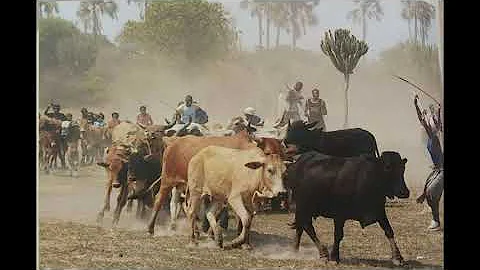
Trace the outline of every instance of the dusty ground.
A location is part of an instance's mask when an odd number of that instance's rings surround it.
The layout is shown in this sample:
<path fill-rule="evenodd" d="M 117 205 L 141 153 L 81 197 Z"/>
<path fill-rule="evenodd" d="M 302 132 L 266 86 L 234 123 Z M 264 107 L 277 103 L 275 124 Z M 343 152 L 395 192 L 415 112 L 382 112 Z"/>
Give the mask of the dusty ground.
<path fill-rule="evenodd" d="M 293 214 L 259 214 L 254 219 L 252 227 L 252 251 L 240 250 L 223 251 L 216 248 L 210 240 L 204 239 L 198 247 L 187 247 L 187 232 L 184 219 L 180 223 L 179 230 L 174 233 L 167 230 L 165 226 L 157 225 L 155 237 L 148 236 L 145 229 L 146 225 L 134 219 L 132 213 L 123 212 L 118 229 L 111 229 L 111 213 L 107 213 L 102 225 L 97 225 L 94 220 L 103 200 L 104 172 L 101 168 L 89 167 L 81 170 L 78 178 L 71 178 L 65 173 L 59 172 L 49 175 L 40 172 L 38 192 L 39 196 L 39 217 L 40 221 L 39 260 L 41 268 L 178 268 L 186 269 L 201 268 L 269 268 L 273 267 L 290 268 L 391 268 L 389 244 L 378 224 L 362 230 L 358 223 L 351 221 L 345 225 L 345 236 L 340 249 L 342 261 L 338 266 L 330 265 L 326 266 L 318 260 L 316 249 L 308 236 L 304 234 L 299 253 L 293 253 L 290 248 L 293 242 L 294 232 L 286 226 L 286 222 L 293 218 Z M 389 218 L 396 234 L 397 243 L 402 254 L 408 263 L 408 268 L 443 268 L 443 232 L 430 233 L 426 231 L 430 218 L 430 213 L 421 213 L 423 206 L 414 203 L 415 193 L 422 189 L 412 188 L 413 195 L 408 201 L 400 201 L 393 207 L 387 208 Z M 314 223 L 320 240 L 331 246 L 333 242 L 333 221 L 320 218 Z M 233 222 L 231 222 L 226 241 L 233 238 Z M 112 209 L 116 202 L 116 191 L 112 197 Z"/>

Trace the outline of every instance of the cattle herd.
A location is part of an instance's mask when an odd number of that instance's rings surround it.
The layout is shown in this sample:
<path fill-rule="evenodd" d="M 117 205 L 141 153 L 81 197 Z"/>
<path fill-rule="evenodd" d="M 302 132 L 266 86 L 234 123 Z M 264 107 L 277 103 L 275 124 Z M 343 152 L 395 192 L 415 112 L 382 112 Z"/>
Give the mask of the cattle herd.
<path fill-rule="evenodd" d="M 248 124 L 241 124 L 232 132 L 228 131 L 217 133 L 192 127 L 190 123 L 179 129 L 174 129 L 174 124 L 144 126 L 125 121 L 109 130 L 91 126 L 82 130 L 74 126 L 63 144 L 59 142 L 58 133 L 61 123 L 48 117 L 40 116 L 40 166 L 46 173 L 55 168 L 57 156 L 62 153 L 61 161 L 65 161 L 73 172 L 83 163 L 88 164 L 94 162 L 105 169 L 107 177 L 104 203 L 96 218 L 100 222 L 110 207 L 110 196 L 113 189 L 119 189 L 116 208 L 113 215 L 113 225 L 119 222 L 122 209 L 136 199 L 137 205 L 136 218 L 148 221 L 148 232 L 153 235 L 159 211 L 170 201 L 170 228 L 174 230 L 180 212 L 184 211 L 187 217 L 190 231 L 189 242 L 196 244 L 200 231 L 197 222 L 208 222 L 210 235 L 219 247 L 227 249 L 240 247 L 250 249 L 249 238 L 251 224 L 260 203 L 277 198 L 282 198 L 295 208 L 295 220 L 285 222 L 296 231 L 294 246 L 298 251 L 304 230 L 317 247 L 320 258 L 336 262 L 340 261 L 339 248 L 343 235 L 343 228 L 346 220 L 356 220 L 363 227 L 376 223 L 382 228 L 390 244 L 393 264 L 402 265 L 404 261 L 397 246 L 385 209 L 386 198 L 408 198 L 410 193 L 404 181 L 404 173 L 407 160 L 395 151 L 379 152 L 375 138 L 370 132 L 358 128 L 326 132 L 313 128 L 316 124 L 299 121 L 288 124 L 284 129 L 270 132 L 276 136 L 266 136 Z M 311 220 L 319 216 L 334 219 L 334 245 L 330 252 L 318 239 Z M 237 237 L 227 243 L 223 242 L 220 214 L 228 205 L 237 219 Z"/>

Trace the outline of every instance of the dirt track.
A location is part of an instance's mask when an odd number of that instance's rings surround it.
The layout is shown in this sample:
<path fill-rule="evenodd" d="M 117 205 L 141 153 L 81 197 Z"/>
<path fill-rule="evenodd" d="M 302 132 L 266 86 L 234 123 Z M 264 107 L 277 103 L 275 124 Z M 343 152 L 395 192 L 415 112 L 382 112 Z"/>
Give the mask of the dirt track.
<path fill-rule="evenodd" d="M 94 167 L 81 168 L 78 178 L 72 178 L 66 173 L 60 172 L 49 175 L 40 172 L 39 183 L 39 212 L 40 224 L 39 259 L 41 268 L 180 268 L 184 269 L 203 268 L 269 268 L 273 267 L 292 268 L 353 268 L 392 267 L 390 260 L 390 248 L 383 232 L 377 224 L 362 230 L 358 223 L 351 221 L 347 222 L 345 228 L 345 236 L 340 249 L 342 261 L 338 266 L 330 265 L 326 266 L 320 262 L 314 245 L 306 234 L 302 237 L 302 243 L 299 254 L 293 253 L 290 248 L 293 243 L 294 231 L 286 227 L 286 222 L 293 218 L 293 214 L 260 214 L 255 217 L 252 226 L 252 251 L 240 250 L 223 251 L 218 249 L 208 240 L 203 240 L 198 247 L 187 247 L 187 231 L 184 221 L 180 222 L 179 230 L 173 234 L 161 225 L 157 225 L 155 237 L 149 237 L 146 232 L 146 225 L 133 218 L 134 213 L 123 212 L 117 229 L 111 230 L 111 212 L 106 214 L 103 225 L 99 226 L 95 223 L 96 214 L 102 205 L 104 181 L 105 177 L 103 169 Z M 412 198 L 387 208 L 389 218 L 396 234 L 396 239 L 401 252 L 408 264 L 408 268 L 443 268 L 443 232 L 430 233 L 426 231 L 430 218 L 430 213 L 420 213 L 424 207 L 414 203 L 416 189 L 412 189 Z M 331 246 L 333 242 L 333 221 L 319 217 L 315 224 L 320 240 Z M 227 241 L 233 239 L 232 222 L 226 237 Z M 112 198 L 112 212 L 116 203 L 116 194 L 114 190 Z"/>

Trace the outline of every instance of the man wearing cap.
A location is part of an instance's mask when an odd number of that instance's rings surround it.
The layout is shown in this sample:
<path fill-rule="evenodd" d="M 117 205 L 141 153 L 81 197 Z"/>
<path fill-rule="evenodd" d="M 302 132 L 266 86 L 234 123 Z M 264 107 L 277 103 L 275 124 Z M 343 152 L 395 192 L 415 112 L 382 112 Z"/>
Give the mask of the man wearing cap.
<path fill-rule="evenodd" d="M 305 109 L 305 117 L 307 118 L 309 123 L 317 122 L 317 124 L 313 127 L 316 129 L 323 129 L 323 131 L 326 131 L 326 127 L 325 123 L 324 118 L 327 114 L 327 110 L 325 101 L 324 100 L 319 98 L 319 90 L 317 89 L 313 89 L 312 92 L 312 98 L 307 99 Z"/>
<path fill-rule="evenodd" d="M 244 110 L 245 121 L 248 123 L 249 123 L 254 126 L 262 127 L 264 126 L 264 122 L 260 117 L 256 115 L 256 111 L 254 108 L 250 107 L 249 107 L 245 109 Z"/>
<path fill-rule="evenodd" d="M 137 124 L 142 124 L 140 125 L 148 126 L 153 125 L 153 121 L 150 115 L 150 114 L 147 113 L 146 108 L 145 106 L 141 106 L 140 109 L 140 114 L 138 114 L 137 119 Z"/>

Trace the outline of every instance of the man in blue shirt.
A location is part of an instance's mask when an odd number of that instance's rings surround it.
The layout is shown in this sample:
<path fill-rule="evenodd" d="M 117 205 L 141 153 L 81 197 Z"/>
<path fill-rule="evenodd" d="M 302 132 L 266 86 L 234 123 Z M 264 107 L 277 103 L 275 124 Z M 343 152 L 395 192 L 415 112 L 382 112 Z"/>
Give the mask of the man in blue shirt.
<path fill-rule="evenodd" d="M 196 111 L 199 107 L 195 105 L 193 105 L 193 99 L 191 95 L 186 95 L 184 103 L 177 107 L 176 111 L 180 116 L 180 122 L 181 124 L 185 124 L 191 121 L 195 123 L 196 121 Z"/>

